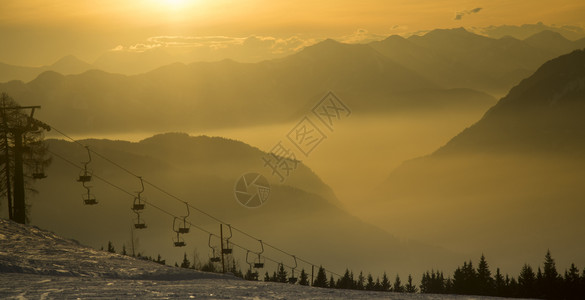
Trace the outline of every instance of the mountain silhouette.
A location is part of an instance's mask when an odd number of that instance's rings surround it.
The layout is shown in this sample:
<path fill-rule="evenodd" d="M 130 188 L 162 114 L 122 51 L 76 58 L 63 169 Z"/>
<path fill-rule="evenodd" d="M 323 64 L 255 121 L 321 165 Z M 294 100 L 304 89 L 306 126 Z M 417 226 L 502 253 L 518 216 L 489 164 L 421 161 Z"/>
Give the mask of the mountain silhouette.
<path fill-rule="evenodd" d="M 14 81 L 0 85 L 0 89 L 21 103 L 41 105 L 44 109 L 38 114 L 56 127 L 69 132 L 85 133 L 131 131 L 184 131 L 193 129 L 224 128 L 291 122 L 306 114 L 328 91 L 332 91 L 357 113 L 399 113 L 403 111 L 426 111 L 439 109 L 483 113 L 495 100 L 484 93 L 467 89 L 444 89 L 426 78 L 383 55 L 368 45 L 350 45 L 327 40 L 286 58 L 249 64 L 226 60 L 211 63 L 203 62 L 186 65 L 181 63 L 168 65 L 143 74 L 129 76 L 92 70 L 76 75 L 61 76 L 54 73 L 43 73 L 29 83 Z"/>
<path fill-rule="evenodd" d="M 262 157 L 267 154 L 242 142 L 215 137 L 192 137 L 185 134 L 174 133 L 154 136 L 136 143 L 106 140 L 83 140 L 91 149 L 146 179 L 145 189 L 142 195 L 147 202 L 142 218 L 149 227 L 143 231 L 135 231 L 137 251 L 150 255 L 159 253 L 170 261 L 180 261 L 184 252 L 191 253 L 195 248 L 205 263 L 209 251 L 207 234 L 194 228 L 184 236 L 188 248 L 175 248 L 172 244 L 172 217 L 158 210 L 154 206 L 176 215 L 186 215 L 185 205 L 156 188 L 151 183 L 202 210 L 220 219 L 299 256 L 313 259 L 334 269 L 342 269 L 349 266 L 380 272 L 390 267 L 395 272 L 421 272 L 430 264 L 440 261 L 449 266 L 455 263 L 453 254 L 439 248 L 404 239 L 399 239 L 385 231 L 363 222 L 340 207 L 334 193 L 312 171 L 301 164 L 283 184 L 263 164 Z M 139 179 L 103 160 L 102 156 L 94 155 L 92 161 L 88 166 L 95 176 L 89 185 L 99 204 L 85 207 L 80 196 L 87 191 L 76 180 L 79 170 L 57 157 L 46 171 L 49 176 L 37 184 L 39 195 L 31 199 L 31 219 L 33 224 L 97 248 L 111 239 L 116 245 L 130 246 L 130 228 L 133 223 L 132 194 L 141 189 Z M 244 207 L 234 197 L 234 188 L 237 178 L 248 172 L 259 172 L 269 180 L 271 187 L 269 200 L 262 206 L 252 209 Z M 85 149 L 76 144 L 60 140 L 49 140 L 49 146 L 52 152 L 75 162 L 88 161 Z M 219 223 L 192 208 L 188 220 L 201 228 L 218 233 Z M 254 249 L 259 248 L 258 241 L 234 231 L 232 242 Z M 245 252 L 235 249 L 240 266 L 245 267 Z M 100 181 L 96 177 L 105 178 L 119 188 Z M 281 255 L 267 250 L 266 255 Z M 388 255 L 387 249 L 392 249 L 392 255 Z M 129 191 L 130 195 L 118 189 Z"/>
<path fill-rule="evenodd" d="M 585 75 L 585 50 L 578 50 L 549 61 L 515 87 L 476 123 L 462 132 L 432 154 L 406 162 L 392 172 L 388 178 L 373 194 L 370 208 L 381 213 L 368 219 L 382 228 L 393 228 L 396 235 L 403 234 L 448 248 L 474 252 L 482 251 L 506 259 L 501 265 L 504 269 L 515 260 L 537 261 L 539 252 L 551 248 L 561 255 L 561 262 L 575 258 L 584 259 L 580 254 L 585 250 L 585 244 L 579 237 L 584 234 L 585 223 L 580 215 L 584 208 L 582 182 L 585 175 Z"/>
<path fill-rule="evenodd" d="M 564 153 L 583 154 L 585 149 L 585 120 L 583 116 L 585 112 L 585 51 L 579 50 L 547 62 L 530 77 L 524 80 L 514 88 L 492 108 L 485 115 L 480 121 L 464 131 L 439 150 L 436 154 L 456 154 L 460 152 L 514 152 L 522 150 L 531 152 L 546 151 L 557 153 Z"/>
<path fill-rule="evenodd" d="M 457 88 L 471 88 L 497 95 L 503 94 L 522 79 L 528 76 L 543 63 L 557 56 L 578 48 L 578 43 L 571 42 L 564 48 L 551 50 L 548 46 L 540 44 L 534 44 L 508 37 L 498 39 L 494 39 L 472 33 L 462 28 L 453 29 L 437 29 L 421 36 L 412 36 L 407 39 L 396 37 L 389 38 L 383 41 L 370 43 L 373 47 L 385 55 L 403 64 L 444 87 Z"/>
<path fill-rule="evenodd" d="M 51 71 L 58 72 L 65 75 L 72 74 L 78 74 L 94 68 L 92 65 L 81 60 L 72 55 L 68 55 L 60 59 L 51 65 L 38 67 L 28 67 L 18 66 L 2 63 L 0 63 L 0 82 L 7 82 L 13 80 L 18 80 L 26 82 L 33 80 L 40 74 L 47 71 Z"/>

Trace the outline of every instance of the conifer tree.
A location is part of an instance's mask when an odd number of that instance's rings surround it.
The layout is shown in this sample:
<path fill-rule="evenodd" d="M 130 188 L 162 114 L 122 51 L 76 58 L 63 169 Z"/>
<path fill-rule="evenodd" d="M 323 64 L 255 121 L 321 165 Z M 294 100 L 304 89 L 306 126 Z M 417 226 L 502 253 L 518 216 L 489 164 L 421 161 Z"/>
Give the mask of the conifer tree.
<path fill-rule="evenodd" d="M 554 260 L 551 254 L 549 249 L 546 254 L 543 268 L 542 283 L 542 289 L 543 295 L 547 298 L 551 298 L 556 297 L 559 291 L 559 275 L 556 269 L 556 265 Z"/>
<path fill-rule="evenodd" d="M 384 271 L 382 281 L 380 286 L 380 290 L 385 291 L 390 291 L 391 289 L 391 284 L 386 273 Z"/>
<path fill-rule="evenodd" d="M 279 266 L 278 272 L 276 276 L 276 281 L 279 282 L 284 283 L 288 282 L 288 275 L 286 270 L 285 269 L 283 264 L 281 263 Z"/>
<path fill-rule="evenodd" d="M 330 288 L 336 288 L 336 282 L 332 274 L 330 277 L 330 278 L 328 286 Z"/>
<path fill-rule="evenodd" d="M 494 292 L 495 296 L 502 297 L 505 295 L 506 289 L 506 285 L 505 280 L 499 268 L 496 269 L 496 274 L 494 278 Z"/>
<path fill-rule="evenodd" d="M 397 273 L 392 290 L 395 292 L 399 293 L 403 293 L 405 291 L 403 286 L 402 285 L 399 275 Z"/>
<path fill-rule="evenodd" d="M 359 272 L 358 278 L 356 282 L 355 287 L 358 290 L 364 290 L 365 288 L 365 278 L 362 271 Z"/>
<path fill-rule="evenodd" d="M 536 276 L 531 268 L 528 264 L 524 264 L 522 268 L 518 277 L 518 290 L 519 296 L 528 298 L 536 296 L 535 292 L 536 284 Z"/>
<path fill-rule="evenodd" d="M 353 287 L 354 282 L 353 281 L 353 276 L 347 268 L 342 278 L 340 279 L 339 284 L 337 287 L 341 289 L 352 289 Z"/>
<path fill-rule="evenodd" d="M 313 286 L 326 288 L 328 285 L 325 269 L 321 266 L 320 266 L 318 271 L 317 276 L 314 281 Z"/>
<path fill-rule="evenodd" d="M 304 271 L 306 270 L 302 269 L 300 274 L 299 283 L 301 285 L 307 286 L 309 285 L 308 274 Z"/>
<path fill-rule="evenodd" d="M 564 286 L 563 291 L 564 289 L 564 297 L 567 299 L 580 299 L 581 289 L 581 279 L 579 275 L 579 271 L 573 262 L 570 268 L 568 271 L 565 271 Z"/>
<path fill-rule="evenodd" d="M 492 295 L 494 291 L 494 286 L 493 279 L 491 276 L 491 272 L 489 269 L 489 267 L 484 255 L 482 253 L 480 260 L 477 271 L 477 294 L 482 295 Z"/>
<path fill-rule="evenodd" d="M 379 277 L 378 278 L 377 276 L 376 281 L 374 285 L 374 290 L 379 291 L 383 290 L 382 289 L 382 285 L 381 285 Z"/>
<path fill-rule="evenodd" d="M 367 282 L 365 288 L 367 290 L 374 290 L 374 286 L 375 286 L 374 282 L 373 277 L 370 272 L 367 277 Z"/>
<path fill-rule="evenodd" d="M 109 240 L 108 245 L 107 251 L 111 253 L 116 253 L 115 249 L 111 241 L 110 242 Z"/>
<path fill-rule="evenodd" d="M 187 257 L 186 253 L 184 253 L 184 258 L 180 266 L 182 268 L 187 268 L 187 270 L 190 266 L 190 262 Z"/>
<path fill-rule="evenodd" d="M 406 285 L 405 286 L 405 292 L 410 293 L 416 293 L 418 291 L 417 287 L 413 284 L 413 280 L 411 275 L 409 273 L 408 278 L 408 280 Z"/>

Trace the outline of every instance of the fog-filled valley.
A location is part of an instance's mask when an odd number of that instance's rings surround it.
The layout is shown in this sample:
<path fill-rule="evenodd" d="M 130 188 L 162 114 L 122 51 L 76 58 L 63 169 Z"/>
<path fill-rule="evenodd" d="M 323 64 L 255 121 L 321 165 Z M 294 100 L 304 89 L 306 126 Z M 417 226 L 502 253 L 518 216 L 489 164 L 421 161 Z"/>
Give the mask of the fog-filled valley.
<path fill-rule="evenodd" d="M 226 35 L 191 37 L 184 35 L 137 36 L 99 54 L 79 51 L 42 65 L 3 61 L 2 57 L 29 57 L 8 49 L 0 55 L 1 120 L 0 125 L 0 217 L 31 225 L 95 249 L 112 246 L 143 256 L 164 258 L 169 267 L 189 257 L 196 269 L 222 269 L 216 252 L 231 245 L 234 253 L 226 253 L 228 263 L 243 271 L 258 269 L 261 280 L 282 266 L 293 272 L 325 267 L 329 287 L 363 289 L 343 285 L 343 272 L 400 276 L 404 282 L 410 274 L 422 292 L 551 298 L 552 291 L 512 293 L 513 288 L 524 285 L 517 273 L 529 264 L 537 273 L 551 269 L 542 263 L 543 254 L 554 254 L 560 285 L 572 263 L 585 268 L 585 220 L 582 216 L 585 206 L 585 31 L 582 27 L 539 24 L 472 26 L 462 22 L 484 10 L 480 7 L 457 12 L 453 24 L 399 33 L 374 34 L 360 29 L 352 36 L 325 35 L 313 38 L 300 35 L 287 39 L 256 35 L 234 39 Z M 491 292 L 461 289 L 460 271 L 483 255 L 489 260 Z M 34 267 L 11 264 L 9 256 L 0 257 L 0 273 L 34 273 Z M 428 290 L 423 283 L 427 271 L 441 272 L 442 290 Z M 16 229 L 8 222 L 0 240 L 10 240 Z M 178 221 L 191 230 L 177 230 Z M 498 283 L 509 290 L 496 292 Z M 264 263 L 255 266 L 249 256 Z"/>

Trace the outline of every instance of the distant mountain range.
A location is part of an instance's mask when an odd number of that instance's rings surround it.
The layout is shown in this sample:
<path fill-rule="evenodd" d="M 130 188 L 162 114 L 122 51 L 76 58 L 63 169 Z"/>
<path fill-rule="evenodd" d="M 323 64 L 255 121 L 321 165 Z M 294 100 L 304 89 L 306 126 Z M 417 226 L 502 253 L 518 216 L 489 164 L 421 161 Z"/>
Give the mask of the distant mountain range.
<path fill-rule="evenodd" d="M 367 45 L 351 45 L 327 40 L 285 58 L 252 64 L 239 63 L 228 60 L 213 63 L 171 64 L 143 74 L 128 76 L 92 70 L 76 75 L 64 75 L 54 72 L 44 72 L 31 82 L 13 81 L 0 85 L 0 91 L 6 92 L 20 103 L 41 105 L 44 109 L 38 114 L 55 126 L 69 132 L 120 132 L 120 130 L 165 131 L 270 124 L 295 120 L 306 113 L 329 91 L 334 91 L 354 111 L 360 114 L 379 113 L 400 113 L 410 111 L 438 111 L 443 110 L 482 113 L 496 102 L 494 98 L 484 93 L 465 88 L 445 88 Z"/>
<path fill-rule="evenodd" d="M 71 55 L 68 55 L 49 66 L 35 67 L 29 67 L 19 66 L 2 63 L 0 61 L 0 82 L 6 82 L 14 80 L 18 80 L 28 82 L 34 79 L 42 73 L 49 71 L 57 72 L 65 75 L 72 74 L 79 74 L 95 68 L 94 66 Z"/>
<path fill-rule="evenodd" d="M 431 155 L 406 162 L 394 171 L 375 193 L 368 205 L 368 210 L 384 212 L 368 219 L 382 228 L 392 228 L 397 235 L 404 234 L 428 242 L 463 251 L 478 252 L 512 260 L 537 261 L 538 254 L 550 248 L 563 264 L 572 259 L 585 263 L 585 244 L 581 238 L 585 233 L 585 221 L 582 217 L 585 207 L 583 183 L 585 169 L 585 50 L 578 50 L 549 61 L 515 87 L 476 123 L 462 132 Z M 500 262 L 503 267 L 508 262 Z"/>
<path fill-rule="evenodd" d="M 444 88 L 471 88 L 487 92 L 498 96 L 504 93 L 521 79 L 529 75 L 539 66 L 548 60 L 576 49 L 585 48 L 585 37 L 575 41 L 569 40 L 559 33 L 548 29 L 534 34 L 523 40 L 506 36 L 495 39 L 471 33 L 462 28 L 453 29 L 437 29 L 420 36 L 416 35 L 406 38 L 394 35 L 382 41 L 369 43 L 368 46 L 378 51 L 374 56 L 381 54 L 402 66 L 416 71 L 419 75 Z M 159 49 L 136 53 L 120 51 L 109 52 L 101 57 L 92 65 L 71 56 L 67 56 L 51 66 L 33 68 L 0 64 L 0 83 L 12 80 L 30 81 L 43 72 L 52 71 L 64 74 L 77 74 L 92 69 L 102 70 L 106 72 L 130 75 L 148 72 L 160 67 L 174 63 L 176 59 Z M 331 40 L 324 40 L 323 44 L 331 43 Z M 498 71 L 498 76 L 493 75 Z"/>
<path fill-rule="evenodd" d="M 429 265 L 453 266 L 455 255 L 442 249 L 395 237 L 387 232 L 359 220 L 341 208 L 332 191 L 309 169 L 301 164 L 282 185 L 260 159 L 267 154 L 242 142 L 205 136 L 193 137 L 175 133 L 155 136 L 136 143 L 106 140 L 89 140 L 81 141 L 94 150 L 194 206 L 243 230 L 295 254 L 341 272 L 347 267 L 375 272 L 420 273 Z M 31 223 L 98 248 L 111 240 L 119 249 L 123 243 L 128 250 L 131 243 L 131 229 L 135 216 L 131 210 L 133 197 L 95 178 L 90 182 L 91 192 L 99 202 L 96 206 L 84 206 L 81 196 L 87 191 L 76 180 L 79 170 L 54 155 L 53 163 L 46 171 L 48 177 L 36 184 L 39 195 L 31 198 Z M 187 215 L 185 204 L 146 184 L 143 196 L 149 203 L 141 216 L 149 228 L 134 232 L 138 251 L 148 255 L 160 254 L 169 261 L 180 261 L 185 250 L 190 257 L 195 249 L 202 255 L 200 259 L 206 263 L 210 251 L 207 234 L 194 228 L 185 236 L 186 248 L 173 248 L 172 217 L 156 209 L 153 204 L 176 216 Z M 253 209 L 242 207 L 233 196 L 236 179 L 248 172 L 260 172 L 271 182 L 270 198 L 263 206 Z M 95 175 L 106 179 L 120 188 L 133 193 L 140 190 L 140 180 L 95 155 L 89 166 Z M 52 152 L 77 163 L 88 159 L 85 149 L 76 144 L 59 140 L 49 140 L 49 147 Z M 192 208 L 188 220 L 201 228 L 219 234 L 219 223 Z M 259 242 L 234 231 L 232 242 L 259 251 Z M 246 267 L 245 253 L 236 247 L 234 251 L 242 269 Z M 285 260 L 291 259 L 267 247 L 265 255 Z"/>

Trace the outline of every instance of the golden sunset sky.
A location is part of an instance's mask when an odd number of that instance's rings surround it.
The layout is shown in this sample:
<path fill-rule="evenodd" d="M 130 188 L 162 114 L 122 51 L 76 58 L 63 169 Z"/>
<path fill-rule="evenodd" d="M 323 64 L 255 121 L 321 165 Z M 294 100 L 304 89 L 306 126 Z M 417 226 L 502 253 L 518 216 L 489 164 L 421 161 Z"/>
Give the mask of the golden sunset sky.
<path fill-rule="evenodd" d="M 0 62 L 12 64 L 36 66 L 51 63 L 65 55 L 72 54 L 91 63 L 103 53 L 112 49 L 145 45 L 155 37 L 167 36 L 198 38 L 208 42 L 210 38 L 228 38 L 231 43 L 250 36 L 278 39 L 297 39 L 291 47 L 300 47 L 317 39 L 336 38 L 348 41 L 364 39 L 366 35 L 381 37 L 393 34 L 410 34 L 436 28 L 451 28 L 455 27 L 478 28 L 490 26 L 531 24 L 542 22 L 547 25 L 585 27 L 585 2 L 581 0 L 533 0 L 529 1 L 489 0 L 370 0 L 356 1 L 338 0 L 308 1 L 304 0 L 286 1 L 246 0 L 83 0 L 1 0 L 0 5 L 0 35 L 3 39 L 0 51 Z M 214 47 L 224 47 L 218 41 Z M 355 36 L 359 29 L 360 36 Z"/>

